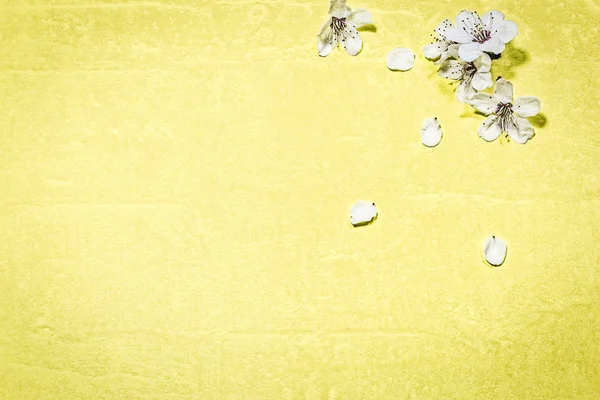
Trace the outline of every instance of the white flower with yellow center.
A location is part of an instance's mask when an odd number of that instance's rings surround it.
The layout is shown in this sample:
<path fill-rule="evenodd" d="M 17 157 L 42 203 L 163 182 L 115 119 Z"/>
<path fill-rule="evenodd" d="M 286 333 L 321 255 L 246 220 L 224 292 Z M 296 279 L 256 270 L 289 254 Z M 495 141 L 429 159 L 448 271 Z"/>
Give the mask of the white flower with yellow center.
<path fill-rule="evenodd" d="M 518 30 L 516 23 L 504 19 L 504 14 L 499 11 L 495 10 L 490 11 L 480 18 L 476 12 L 462 10 L 457 17 L 457 27 L 448 29 L 445 34 L 447 40 L 453 41 L 460 44 L 458 51 L 459 57 L 465 61 L 470 62 L 475 60 L 484 52 L 497 54 L 501 54 L 505 48 L 505 44 L 509 42 L 516 37 Z"/>
<path fill-rule="evenodd" d="M 361 9 L 353 10 L 347 5 L 345 0 L 330 0 L 329 18 L 322 28 L 317 38 L 317 49 L 320 56 L 324 57 L 330 54 L 333 49 L 340 44 L 349 55 L 354 56 L 358 54 L 362 48 L 362 40 L 357 28 L 372 23 L 372 17 L 369 11 Z"/>
<path fill-rule="evenodd" d="M 513 87 L 511 83 L 499 77 L 495 85 L 495 94 L 491 95 L 487 93 L 478 93 L 473 96 L 470 103 L 475 109 L 489 116 L 483 123 L 478 132 L 480 137 L 487 141 L 493 141 L 503 132 L 513 140 L 518 143 L 523 144 L 534 136 L 534 128 L 526 118 L 533 117 L 539 113 L 541 106 L 540 100 L 536 97 L 530 96 L 525 96 L 517 98 L 513 104 Z"/>
<path fill-rule="evenodd" d="M 484 53 L 479 58 L 472 62 L 465 62 L 461 60 L 447 60 L 443 62 L 438 72 L 439 75 L 445 78 L 457 80 L 460 83 L 456 90 L 456 97 L 460 102 L 467 103 L 477 92 L 493 86 L 492 78 L 490 71 L 492 62 L 490 57 Z"/>

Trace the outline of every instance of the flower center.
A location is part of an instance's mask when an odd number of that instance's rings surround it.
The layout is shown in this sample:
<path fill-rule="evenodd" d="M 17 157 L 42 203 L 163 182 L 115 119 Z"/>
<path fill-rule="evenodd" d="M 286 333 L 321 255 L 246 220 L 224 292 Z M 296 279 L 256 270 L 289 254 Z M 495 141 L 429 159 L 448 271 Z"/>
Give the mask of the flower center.
<path fill-rule="evenodd" d="M 462 80 L 466 82 L 470 82 L 476 73 L 477 69 L 474 63 L 465 63 L 463 67 L 462 78 Z"/>
<path fill-rule="evenodd" d="M 344 30 L 346 26 L 346 18 L 340 18 L 332 17 L 332 21 L 330 25 L 331 28 L 336 35 L 337 35 L 341 34 Z"/>
<path fill-rule="evenodd" d="M 475 40 L 476 42 L 483 43 L 491 38 L 491 31 L 485 27 L 485 26 L 476 12 L 472 12 L 469 18 L 462 20 L 463 26 L 463 30 Z"/>
<path fill-rule="evenodd" d="M 495 113 L 499 118 L 498 119 L 501 128 L 503 132 L 508 132 L 508 128 L 513 122 L 514 117 L 513 116 L 513 104 L 509 102 L 505 103 L 499 102 L 497 106 Z"/>

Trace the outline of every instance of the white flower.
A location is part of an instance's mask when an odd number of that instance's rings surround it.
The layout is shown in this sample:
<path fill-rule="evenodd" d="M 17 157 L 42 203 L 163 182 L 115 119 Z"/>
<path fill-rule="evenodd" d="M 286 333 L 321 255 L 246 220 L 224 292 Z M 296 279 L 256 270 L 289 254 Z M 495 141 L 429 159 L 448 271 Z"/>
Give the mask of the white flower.
<path fill-rule="evenodd" d="M 510 42 L 518 33 L 518 28 L 516 23 L 504 19 L 504 14 L 497 10 L 493 10 L 485 14 L 481 19 L 476 12 L 463 10 L 458 14 L 457 21 L 457 27 L 448 29 L 446 32 L 447 39 L 460 44 L 458 51 L 459 57 L 465 61 L 474 61 L 484 52 L 500 54 L 504 51 L 506 43 Z"/>
<path fill-rule="evenodd" d="M 439 144 L 442 138 L 442 131 L 439 123 L 437 117 L 435 118 L 428 118 L 423 121 L 421 129 L 421 139 L 423 144 L 428 147 L 434 147 Z"/>
<path fill-rule="evenodd" d="M 513 105 L 513 89 L 512 84 L 502 78 L 498 78 L 495 85 L 495 94 L 491 95 L 486 93 L 478 93 L 474 95 L 470 103 L 475 109 L 489 116 L 483 123 L 478 132 L 480 137 L 487 141 L 492 141 L 499 137 L 503 131 L 516 142 L 521 144 L 525 143 L 534 136 L 534 128 L 526 118 L 535 116 L 539 113 L 541 106 L 540 100 L 536 97 L 530 96 L 518 97 Z"/>
<path fill-rule="evenodd" d="M 506 257 L 507 250 L 507 246 L 504 240 L 493 236 L 485 241 L 483 245 L 483 253 L 486 260 L 490 265 L 495 266 L 500 266 L 504 261 Z"/>
<path fill-rule="evenodd" d="M 359 201 L 350 209 L 350 221 L 353 226 L 365 225 L 372 221 L 376 217 L 378 213 L 376 208 L 375 203 L 363 201 Z"/>
<path fill-rule="evenodd" d="M 460 102 L 467 103 L 477 92 L 493 86 L 492 78 L 490 71 L 492 62 L 490 56 L 484 53 L 473 62 L 466 62 L 459 60 L 447 60 L 442 64 L 438 73 L 442 77 L 459 81 L 460 83 L 456 90 L 456 97 Z"/>
<path fill-rule="evenodd" d="M 459 44 L 447 39 L 446 30 L 454 28 L 454 24 L 449 19 L 445 19 L 434 31 L 438 35 L 434 38 L 434 42 L 424 47 L 423 50 L 424 56 L 428 59 L 433 60 L 437 60 L 435 64 L 439 64 L 449 58 L 458 58 L 458 50 Z"/>
<path fill-rule="evenodd" d="M 406 48 L 394 48 L 388 55 L 386 59 L 386 63 L 387 67 L 391 70 L 408 71 L 413 67 L 415 59 L 415 55 L 410 49 Z"/>
<path fill-rule="evenodd" d="M 330 54 L 333 49 L 339 45 L 343 47 L 349 55 L 355 56 L 359 53 L 362 47 L 362 40 L 357 30 L 360 27 L 372 23 L 372 17 L 369 11 L 360 9 L 354 11 L 346 4 L 346 0 L 331 0 L 329 12 L 330 17 L 323 26 L 317 38 L 317 49 L 320 56 L 324 57 Z"/>

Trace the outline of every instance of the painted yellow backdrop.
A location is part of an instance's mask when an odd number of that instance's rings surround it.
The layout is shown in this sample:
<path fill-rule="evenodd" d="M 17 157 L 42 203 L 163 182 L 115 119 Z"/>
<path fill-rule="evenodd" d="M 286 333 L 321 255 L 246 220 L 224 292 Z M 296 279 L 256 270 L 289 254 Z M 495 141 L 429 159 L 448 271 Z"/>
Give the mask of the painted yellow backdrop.
<path fill-rule="evenodd" d="M 371 9 L 378 30 L 363 33 L 365 48 L 355 59 L 337 51 L 323 60 L 316 55 L 315 37 L 326 17 L 327 1 L 195 0 L 122 1 L 80 0 L 1 0 L 0 5 L 0 399 L 9 399 L 506 399 L 600 399 L 600 179 L 600 136 L 598 82 L 600 4 L 597 0 L 465 2 L 366 0 L 349 5 Z M 513 81 L 516 95 L 537 95 L 543 102 L 542 116 L 535 119 L 537 135 L 528 145 L 480 140 L 476 131 L 483 118 L 455 100 L 451 89 L 420 51 L 437 23 L 465 8 L 487 11 L 496 7 L 519 24 L 520 32 L 501 60 L 494 62 L 493 73 Z M 482 240 L 493 233 L 506 239 L 510 250 L 505 265 L 495 269 L 486 266 L 479 255 Z M 357 199 L 376 201 L 381 215 L 373 225 L 357 229 L 348 226 L 348 209 Z M 410 47 L 418 56 L 414 69 L 403 74 L 385 68 L 385 55 L 396 46 Z M 429 150 L 420 144 L 419 130 L 422 119 L 435 116 L 441 120 L 445 135 L 439 147 Z"/>

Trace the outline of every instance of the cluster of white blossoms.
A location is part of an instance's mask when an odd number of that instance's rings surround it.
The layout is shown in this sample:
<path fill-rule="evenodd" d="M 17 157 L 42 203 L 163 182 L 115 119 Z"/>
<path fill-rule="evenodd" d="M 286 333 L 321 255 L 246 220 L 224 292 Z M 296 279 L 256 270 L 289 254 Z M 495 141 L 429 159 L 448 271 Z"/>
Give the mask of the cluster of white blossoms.
<path fill-rule="evenodd" d="M 493 86 L 491 71 L 492 61 L 490 54 L 500 56 L 505 49 L 505 45 L 515 38 L 518 32 L 518 26 L 512 21 L 506 20 L 504 14 L 494 9 L 481 17 L 476 12 L 464 10 L 457 15 L 456 26 L 450 19 L 444 19 L 435 30 L 434 41 L 422 49 L 425 56 L 440 66 L 438 74 L 444 78 L 456 80 L 459 84 L 456 90 L 456 96 L 459 101 L 468 104 L 488 116 L 477 132 L 485 141 L 493 141 L 503 133 L 517 143 L 524 144 L 534 136 L 534 128 L 527 119 L 538 114 L 541 107 L 539 99 L 530 96 L 518 98 L 513 104 L 513 91 L 511 83 L 499 77 L 496 81 L 493 95 L 481 92 Z"/>

